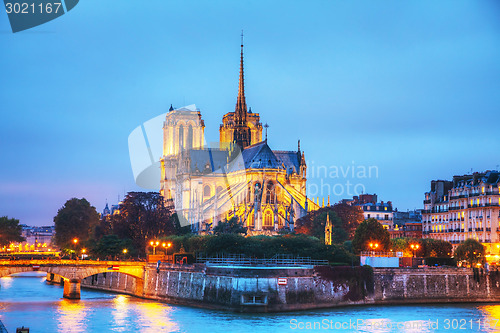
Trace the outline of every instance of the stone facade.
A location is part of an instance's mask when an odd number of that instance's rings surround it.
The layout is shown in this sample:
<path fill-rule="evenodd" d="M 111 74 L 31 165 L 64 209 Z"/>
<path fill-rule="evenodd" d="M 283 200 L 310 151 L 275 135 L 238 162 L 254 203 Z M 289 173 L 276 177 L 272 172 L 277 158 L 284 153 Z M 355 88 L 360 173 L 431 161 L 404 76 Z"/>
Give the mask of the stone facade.
<path fill-rule="evenodd" d="M 485 245 L 490 255 L 498 255 L 500 250 L 499 224 L 500 218 L 500 195 L 499 191 L 500 175 L 499 171 L 488 171 L 481 173 L 475 173 L 471 175 L 454 176 L 453 181 L 435 180 L 431 182 L 431 190 L 425 193 L 424 208 L 422 212 L 423 230 L 424 237 L 444 240 L 451 242 L 454 246 L 470 238 L 477 240 Z"/>

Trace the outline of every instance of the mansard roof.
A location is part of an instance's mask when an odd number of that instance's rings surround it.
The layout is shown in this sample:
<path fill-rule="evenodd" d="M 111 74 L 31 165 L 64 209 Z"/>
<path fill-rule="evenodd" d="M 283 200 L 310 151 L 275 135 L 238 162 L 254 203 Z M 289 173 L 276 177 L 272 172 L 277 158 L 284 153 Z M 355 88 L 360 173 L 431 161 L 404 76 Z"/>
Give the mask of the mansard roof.
<path fill-rule="evenodd" d="M 497 171 L 487 171 L 483 178 L 483 182 L 488 184 L 495 185 L 499 183 L 500 181 L 500 173 Z"/>

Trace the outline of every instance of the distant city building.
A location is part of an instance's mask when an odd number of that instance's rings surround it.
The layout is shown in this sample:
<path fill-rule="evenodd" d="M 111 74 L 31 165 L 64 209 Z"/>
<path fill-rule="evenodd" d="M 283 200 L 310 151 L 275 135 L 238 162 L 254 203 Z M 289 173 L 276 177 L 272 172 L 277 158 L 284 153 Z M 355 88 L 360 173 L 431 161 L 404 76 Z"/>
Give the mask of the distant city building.
<path fill-rule="evenodd" d="M 107 216 L 111 214 L 111 209 L 110 211 L 107 201 L 105 207 L 106 208 L 104 208 L 102 213 L 101 218 L 105 218 Z"/>
<path fill-rule="evenodd" d="M 11 244 L 9 251 L 19 251 L 30 252 L 37 251 L 39 252 L 54 251 L 56 246 L 52 243 L 55 232 L 55 226 L 43 226 L 39 227 L 35 226 L 29 226 L 22 224 L 22 235 L 26 240 L 20 243 Z"/>
<path fill-rule="evenodd" d="M 112 205 L 110 210 L 108 203 L 106 202 L 105 208 L 104 208 L 102 213 L 101 214 L 101 219 L 106 219 L 106 217 L 120 213 L 120 205 L 123 203 L 121 202 L 117 203 L 119 204 L 113 205 Z"/>
<path fill-rule="evenodd" d="M 368 219 L 371 218 L 375 219 L 384 226 L 388 230 L 392 229 L 393 223 L 393 209 L 391 201 L 386 202 L 382 201 L 377 203 L 377 194 L 362 194 L 358 196 L 354 196 L 353 199 L 345 199 L 341 200 L 341 203 L 345 203 L 354 206 L 358 206 L 363 210 L 364 219 Z"/>
<path fill-rule="evenodd" d="M 422 238 L 422 221 L 421 210 L 416 210 L 412 211 L 403 212 L 395 211 L 393 215 L 393 228 L 390 230 L 391 238 L 399 238 L 403 237 L 416 238 Z"/>
<path fill-rule="evenodd" d="M 396 208 L 393 208 L 391 201 L 383 202 L 385 201 L 377 202 L 378 198 L 376 194 L 362 194 L 351 199 L 344 199 L 340 202 L 347 204 L 360 207 L 363 211 L 364 219 L 374 218 L 388 230 L 392 238 L 405 237 L 422 238 L 422 227 L 420 211 L 398 212 Z"/>
<path fill-rule="evenodd" d="M 499 191 L 500 173 L 496 171 L 480 172 L 469 175 L 454 176 L 452 181 L 442 180 L 432 180 L 431 185 L 431 190 L 425 193 L 424 208 L 422 212 L 423 228 L 424 237 L 445 240 L 454 244 L 458 244 L 469 238 L 475 239 L 487 246 L 487 252 L 498 254 L 500 246 L 499 229 L 500 196 Z"/>

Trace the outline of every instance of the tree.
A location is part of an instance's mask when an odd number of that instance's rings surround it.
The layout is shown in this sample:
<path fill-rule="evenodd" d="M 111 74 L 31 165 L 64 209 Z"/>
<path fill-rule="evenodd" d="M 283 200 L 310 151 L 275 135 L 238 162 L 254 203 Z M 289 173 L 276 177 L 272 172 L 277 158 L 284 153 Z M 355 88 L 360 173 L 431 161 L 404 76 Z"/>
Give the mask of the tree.
<path fill-rule="evenodd" d="M 213 229 L 214 234 L 218 235 L 223 234 L 231 233 L 234 234 L 246 234 L 247 230 L 243 225 L 243 223 L 239 222 L 237 217 L 235 216 L 228 220 L 223 221 L 219 221 L 218 225 Z"/>
<path fill-rule="evenodd" d="M 113 232 L 121 238 L 130 238 L 133 242 L 134 246 L 139 250 L 141 254 L 145 254 L 146 243 L 150 240 L 176 234 L 179 228 L 178 221 L 172 211 L 166 207 L 163 197 L 157 192 L 129 192 L 126 196 L 119 208 L 120 213 L 112 217 Z"/>
<path fill-rule="evenodd" d="M 79 244 L 84 243 L 94 238 L 95 228 L 99 222 L 99 216 L 95 208 L 84 198 L 80 199 L 72 198 L 65 203 L 63 207 L 59 209 L 57 214 L 54 218 L 55 228 L 55 243 L 62 248 L 71 247 L 72 241 L 76 237 L 78 240 Z"/>
<path fill-rule="evenodd" d="M 364 219 L 363 212 L 359 206 L 353 206 L 343 203 L 337 203 L 332 208 L 334 212 L 335 212 L 342 222 L 342 227 L 345 231 L 349 240 L 353 239 L 356 229 Z"/>
<path fill-rule="evenodd" d="M 452 253 L 452 244 L 449 242 L 441 240 L 427 238 L 420 240 L 423 248 L 423 257 L 438 257 L 442 258 L 446 257 L 450 257 Z"/>
<path fill-rule="evenodd" d="M 342 221 L 331 207 L 325 207 L 313 212 L 311 212 L 296 221 L 295 232 L 297 234 L 303 234 L 315 237 L 324 241 L 325 235 L 325 228 L 327 216 L 328 215 L 333 227 L 332 242 L 338 244 L 343 242 L 348 239 L 347 231 L 344 230 Z"/>
<path fill-rule="evenodd" d="M 14 242 L 22 242 L 26 240 L 22 235 L 22 228 L 19 224 L 19 220 L 13 218 L 9 219 L 6 215 L 0 218 L 0 247 L 7 246 Z"/>
<path fill-rule="evenodd" d="M 474 264 L 480 263 L 484 261 L 484 257 L 485 251 L 484 247 L 481 243 L 476 240 L 472 239 L 467 239 L 455 249 L 454 256 L 457 261 L 466 261 L 469 266 L 474 266 Z"/>
<path fill-rule="evenodd" d="M 352 244 L 355 253 L 359 253 L 362 251 L 367 251 L 372 249 L 369 246 L 370 243 L 378 244 L 377 251 L 386 251 L 390 250 L 391 245 L 390 236 L 389 232 L 376 220 L 372 218 L 365 220 L 357 227 Z"/>
<path fill-rule="evenodd" d="M 116 235 L 106 235 L 101 238 L 90 251 L 97 256 L 107 257 L 105 256 L 119 256 L 123 255 L 123 250 L 126 249 L 127 251 L 127 255 L 134 255 L 136 252 L 130 239 L 121 239 Z"/>

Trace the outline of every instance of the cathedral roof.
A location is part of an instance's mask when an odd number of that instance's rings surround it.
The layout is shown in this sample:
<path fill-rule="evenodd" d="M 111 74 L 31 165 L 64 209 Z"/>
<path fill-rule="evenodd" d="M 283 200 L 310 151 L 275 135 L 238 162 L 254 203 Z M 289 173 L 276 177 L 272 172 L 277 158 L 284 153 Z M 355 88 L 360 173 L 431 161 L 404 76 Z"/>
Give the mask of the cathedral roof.
<path fill-rule="evenodd" d="M 214 149 L 201 149 L 199 150 L 189 150 L 188 152 L 190 160 L 191 172 L 196 173 L 200 172 L 203 173 L 211 173 L 215 171 L 220 169 L 227 164 L 228 151 L 224 150 Z"/>
<path fill-rule="evenodd" d="M 245 168 L 261 169 L 265 168 L 282 169 L 283 167 L 281 162 L 277 158 L 273 152 L 267 144 L 266 141 L 263 141 L 247 147 L 242 151 L 243 159 L 245 164 Z"/>
<path fill-rule="evenodd" d="M 298 153 L 293 151 L 273 151 L 274 155 L 277 157 L 278 161 L 284 165 L 287 171 L 287 174 L 290 174 L 294 172 L 298 174 L 300 170 L 300 158 Z"/>

